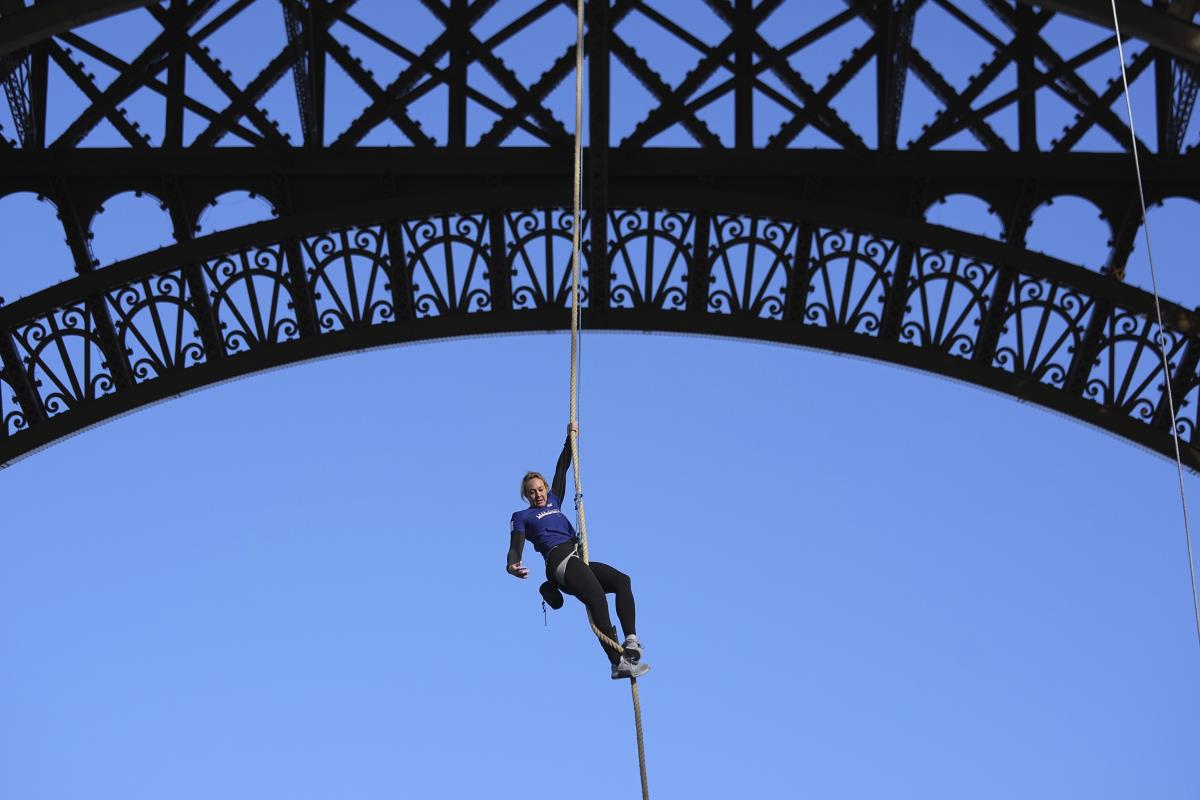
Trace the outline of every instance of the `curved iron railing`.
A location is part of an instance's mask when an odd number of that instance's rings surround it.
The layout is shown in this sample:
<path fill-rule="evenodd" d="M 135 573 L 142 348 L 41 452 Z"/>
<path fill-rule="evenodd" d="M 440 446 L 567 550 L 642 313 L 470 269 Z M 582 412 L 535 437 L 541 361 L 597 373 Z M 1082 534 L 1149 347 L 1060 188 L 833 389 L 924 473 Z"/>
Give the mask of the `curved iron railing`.
<path fill-rule="evenodd" d="M 87 426 L 186 391 L 285 363 L 401 342 L 478 334 L 566 328 L 571 215 L 555 205 L 496 191 L 490 211 L 455 211 L 452 197 L 372 204 L 251 225 L 157 251 L 77 277 L 0 309 L 0 461 L 8 462 Z M 1164 380 L 1156 347 L 1151 295 L 1109 277 L 1010 245 L 924 223 L 829 206 L 801 207 L 778 200 L 644 190 L 643 205 L 618 205 L 608 212 L 604 263 L 594 263 L 587 219 L 583 238 L 589 290 L 584 325 L 593 328 L 699 333 L 791 343 L 896 362 L 984 386 L 1057 410 L 1163 454 L 1172 452 Z M 1200 469 L 1198 315 L 1168 302 L 1166 338 L 1186 465 Z"/>

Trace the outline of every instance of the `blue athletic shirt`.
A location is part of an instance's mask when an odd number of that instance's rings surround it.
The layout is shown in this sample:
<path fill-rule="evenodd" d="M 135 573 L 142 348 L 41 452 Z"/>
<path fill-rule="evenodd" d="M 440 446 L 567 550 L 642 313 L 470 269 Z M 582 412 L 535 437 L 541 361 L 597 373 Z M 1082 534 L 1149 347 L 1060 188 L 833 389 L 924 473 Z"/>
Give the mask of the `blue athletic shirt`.
<path fill-rule="evenodd" d="M 545 557 L 556 545 L 576 540 L 576 532 L 567 516 L 560 511 L 560 499 L 553 493 L 548 493 L 547 504 L 542 507 L 530 507 L 513 513 L 511 520 L 511 532 L 524 534 L 527 540 L 533 544 L 536 551 Z"/>

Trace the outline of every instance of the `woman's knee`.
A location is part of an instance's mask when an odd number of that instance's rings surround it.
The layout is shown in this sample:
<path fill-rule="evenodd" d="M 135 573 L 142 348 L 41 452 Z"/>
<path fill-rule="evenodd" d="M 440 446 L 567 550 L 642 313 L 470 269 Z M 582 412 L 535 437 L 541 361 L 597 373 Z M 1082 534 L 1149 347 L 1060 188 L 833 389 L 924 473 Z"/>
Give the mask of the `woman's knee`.
<path fill-rule="evenodd" d="M 616 591 L 631 591 L 632 582 L 630 576 L 618 570 L 614 569 L 611 579 Z"/>
<path fill-rule="evenodd" d="M 599 580 L 604 584 L 606 591 L 610 592 L 631 587 L 631 580 L 628 575 L 615 568 L 610 565 L 597 563 L 593 564 L 593 568 Z"/>

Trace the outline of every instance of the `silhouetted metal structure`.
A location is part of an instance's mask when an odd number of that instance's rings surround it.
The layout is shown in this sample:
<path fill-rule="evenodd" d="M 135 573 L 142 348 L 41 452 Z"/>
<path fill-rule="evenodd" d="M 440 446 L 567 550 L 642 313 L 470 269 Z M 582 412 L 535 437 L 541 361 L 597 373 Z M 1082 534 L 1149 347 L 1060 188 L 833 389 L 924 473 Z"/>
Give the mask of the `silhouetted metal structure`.
<path fill-rule="evenodd" d="M 559 329 L 567 326 L 570 132 L 550 109 L 550 94 L 570 77 L 573 60 L 569 35 L 548 72 L 522 82 L 497 52 L 572 3 L 510 0 L 418 0 L 445 28 L 419 53 L 403 47 L 386 27 L 356 17 L 353 0 L 223 0 L 0 2 L 0 70 L 16 130 L 0 143 L 0 196 L 23 189 L 47 196 L 60 212 L 78 276 L 0 309 L 0 463 L 105 419 L 200 386 L 297 360 L 392 343 L 490 332 Z M 726 30 L 707 39 L 652 0 L 591 0 L 587 18 L 586 327 L 716 334 L 791 343 L 882 359 L 969 381 L 1058 410 L 1164 454 L 1172 452 L 1150 295 L 1123 280 L 1139 221 L 1129 154 L 1078 152 L 1082 138 L 1098 129 L 1128 148 L 1118 80 L 1097 92 L 1077 71 L 1115 48 L 1112 36 L 1068 60 L 1040 33 L 1060 13 L 1105 24 L 1110 0 L 1019 3 L 1003 0 L 846 0 L 833 15 L 813 16 L 785 35 L 770 25 L 784 0 L 704 0 Z M 1150 199 L 1200 196 L 1200 161 L 1183 142 L 1196 96 L 1200 41 L 1191 3 L 1121 1 L 1125 33 L 1150 43 L 1129 62 L 1130 76 L 1154 75 L 1156 141 L 1142 142 Z M 1022 245 L 1035 207 L 1061 194 L 1093 201 L 1112 228 L 1111 256 L 1100 273 L 1029 251 Z M 177 244 L 99 269 L 89 248 L 89 223 L 106 198 L 129 189 L 152 194 L 169 210 Z M 1166 336 L 1187 466 L 1200 469 L 1200 315 L 1168 302 Z M 278 7 L 287 42 L 252 81 L 237 83 L 205 42 L 256 3 Z M 933 10 L 954 16 L 994 48 L 994 56 L 962 90 L 953 87 L 913 43 L 914 22 Z M 197 215 L 213 198 L 237 188 L 270 198 L 279 218 L 196 238 Z M 1004 221 L 1003 242 L 924 222 L 928 205 L 952 193 L 983 197 Z M 76 30 L 81 23 L 120 13 L 149 15 L 162 29 L 136 58 L 125 60 Z M 692 71 L 673 86 L 623 34 L 623 22 L 635 18 L 701 54 Z M 872 34 L 816 85 L 788 60 L 851 22 L 867 24 Z M 611 135 L 612 71 L 618 65 L 639 81 L 654 102 L 623 139 Z M 87 96 L 87 104 L 52 137 L 47 135 L 48 67 L 52 62 Z M 875 115 L 869 131 L 850 123 L 830 100 L 864 70 L 875 76 Z M 341 69 L 369 99 L 356 118 L 335 127 L 327 114 L 327 70 Z M 898 141 L 909 79 L 922 82 L 943 109 L 912 142 Z M 291 75 L 303 141 L 290 141 L 269 116 L 266 93 Z M 120 108 L 133 93 L 147 90 L 165 99 L 162 136 L 154 143 Z M 1078 115 L 1046 150 L 1037 138 L 1038 98 L 1048 93 L 1073 106 Z M 398 58 L 404 67 L 383 81 L 358 62 L 341 30 Z M 433 91 L 446 92 L 437 132 L 426 132 L 412 108 Z M 223 107 L 189 93 L 188 69 L 200 71 L 226 97 Z M 404 147 L 364 147 L 364 137 L 383 124 L 408 140 Z M 784 120 L 766 132 L 753 110 L 759 96 L 784 109 Z M 85 138 L 104 122 L 123 139 L 122 147 L 86 147 Z M 74 58 L 79 53 L 118 72 L 101 87 Z M 510 20 L 481 39 L 476 22 L 508 3 Z M 975 22 L 971 7 L 985 7 L 1005 24 L 1007 38 Z M 985 100 L 997 74 L 1015 68 L 1016 89 Z M 1016 141 L 992 127 L 996 112 L 1016 110 Z M 674 129 L 691 137 L 691 147 L 655 147 L 655 138 Z M 937 149 L 965 131 L 979 143 L 975 152 Z M 807 128 L 833 143 L 824 150 L 793 146 Z M 470 126 L 468 108 L 487 111 L 488 124 Z"/>

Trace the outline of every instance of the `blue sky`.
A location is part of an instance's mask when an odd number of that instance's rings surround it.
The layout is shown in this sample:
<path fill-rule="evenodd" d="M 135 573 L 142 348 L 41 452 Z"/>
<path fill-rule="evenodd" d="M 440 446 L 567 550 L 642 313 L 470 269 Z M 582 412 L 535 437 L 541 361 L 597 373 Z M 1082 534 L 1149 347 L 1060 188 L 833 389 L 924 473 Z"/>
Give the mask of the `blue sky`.
<path fill-rule="evenodd" d="M 1005 396 L 889 365 L 787 347 L 702 337 L 585 333 L 581 385 L 582 458 L 593 556 L 632 574 L 651 674 L 640 683 L 654 797 L 997 798 L 1194 798 L 1200 781 L 1194 724 L 1200 713 L 1197 650 L 1174 465 L 1125 442 Z M 508 519 L 525 469 L 551 470 L 567 420 L 567 335 L 546 334 L 448 341 L 348 355 L 223 384 L 130 415 L 56 445 L 0 473 L 0 643 L 0 798 L 17 800 L 396 797 L 523 797 L 548 791 L 583 798 L 638 796 L 637 760 L 627 684 L 614 682 L 574 600 L 544 623 L 534 580 L 521 583 L 503 573 Z M 1105 234 L 1093 211 L 1067 199 L 1042 211 L 1030 245 L 1093 267 Z M 1155 230 L 1155 257 L 1174 298 L 1196 305 L 1186 234 L 1194 205 L 1168 203 Z M 96 237 L 97 251 L 153 242 L 133 216 Z M 937 221 L 972 229 L 988 222 L 969 202 L 948 202 Z M 28 235 L 16 261 L 35 264 L 51 247 Z"/>
<path fill-rule="evenodd" d="M 883 365 L 783 347 L 698 338 L 595 334 L 585 342 L 582 445 L 593 555 L 632 574 L 652 673 L 641 682 L 652 787 L 657 796 L 806 795 L 837 797 L 1190 797 L 1195 787 L 1196 652 L 1172 464 L 1088 428 L 1002 396 Z M 628 689 L 614 681 L 574 602 L 543 623 L 535 588 L 502 572 L 507 522 L 525 468 L 551 468 L 566 415 L 566 337 L 546 335 L 440 343 L 355 355 L 230 383 L 141 412 L 70 440 L 3 472 L 8 509 L 3 562 L 2 795 L 20 798 L 342 796 L 518 797 L 583 781 L 577 797 L 637 796 L 636 758 Z M 582 777 L 594 759 L 604 765 L 606 783 Z M 327 401 L 333 392 L 354 397 L 351 414 Z"/>

